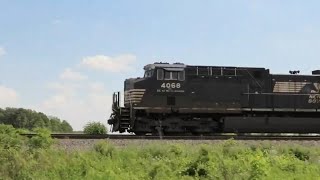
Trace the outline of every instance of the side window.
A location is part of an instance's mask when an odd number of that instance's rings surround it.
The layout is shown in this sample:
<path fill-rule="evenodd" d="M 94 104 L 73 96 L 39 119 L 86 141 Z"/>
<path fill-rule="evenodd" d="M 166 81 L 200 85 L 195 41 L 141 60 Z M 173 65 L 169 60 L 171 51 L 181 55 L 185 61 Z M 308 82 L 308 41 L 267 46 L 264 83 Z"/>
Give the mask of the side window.
<path fill-rule="evenodd" d="M 185 79 L 185 71 L 181 71 L 179 72 L 178 73 L 178 80 L 180 81 L 184 81 Z"/>
<path fill-rule="evenodd" d="M 157 72 L 157 80 L 163 80 L 164 78 L 164 70 L 162 69 L 158 69 Z"/>

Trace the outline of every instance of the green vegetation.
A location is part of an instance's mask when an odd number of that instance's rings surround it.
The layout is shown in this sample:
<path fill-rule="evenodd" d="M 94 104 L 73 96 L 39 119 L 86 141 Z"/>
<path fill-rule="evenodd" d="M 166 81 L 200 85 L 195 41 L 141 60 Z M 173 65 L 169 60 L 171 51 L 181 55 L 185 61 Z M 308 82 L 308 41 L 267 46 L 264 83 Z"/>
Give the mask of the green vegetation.
<path fill-rule="evenodd" d="M 143 147 L 136 145 L 130 145 L 126 147 L 118 147 L 107 141 L 99 141 L 91 150 L 83 151 L 58 149 L 51 146 L 52 142 L 48 135 L 48 132 L 38 129 L 38 136 L 31 139 L 22 138 L 12 126 L 0 125 L 0 179 L 131 179 L 135 180 L 146 179 L 183 179 L 187 180 L 196 179 L 310 179 L 319 179 L 320 171 L 320 147 L 304 147 L 292 144 L 291 146 L 262 143 L 254 145 L 245 145 L 231 140 L 220 143 L 208 145 L 199 145 L 177 144 L 165 142 L 160 142 Z"/>
<path fill-rule="evenodd" d="M 105 125 L 101 124 L 103 123 L 97 122 L 90 122 L 89 124 L 88 122 L 84 128 L 84 131 L 82 131 L 86 134 L 94 134 L 98 135 L 101 134 L 105 134 L 107 133 L 107 129 L 106 129 Z"/>
<path fill-rule="evenodd" d="M 70 124 L 64 120 L 62 121 L 59 119 L 55 117 L 49 117 L 44 114 L 40 112 L 36 112 L 31 110 L 20 108 L 11 108 L 1 109 L 0 107 L 0 123 L 4 124 L 11 125 L 16 128 L 31 130 L 35 128 L 46 128 L 52 131 L 53 132 L 72 132 L 73 130 Z"/>

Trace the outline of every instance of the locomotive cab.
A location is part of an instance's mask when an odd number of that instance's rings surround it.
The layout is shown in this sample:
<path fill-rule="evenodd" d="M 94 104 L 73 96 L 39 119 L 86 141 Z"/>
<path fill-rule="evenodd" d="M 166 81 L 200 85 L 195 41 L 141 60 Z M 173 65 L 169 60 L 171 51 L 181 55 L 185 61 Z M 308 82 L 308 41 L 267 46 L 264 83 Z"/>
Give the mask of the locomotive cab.
<path fill-rule="evenodd" d="M 174 64 L 162 63 L 157 63 L 153 64 L 145 65 L 144 70 L 145 70 L 143 78 L 131 78 L 125 80 L 124 89 L 124 103 L 125 107 L 139 107 L 140 109 L 144 109 L 151 113 L 156 109 L 153 107 L 159 107 L 157 108 L 171 106 L 176 103 L 172 103 L 172 97 L 170 101 L 171 103 L 166 102 L 163 97 L 166 96 L 171 96 L 175 93 L 179 92 L 182 88 L 182 84 L 185 79 L 185 74 L 184 69 L 186 65 L 178 63 Z"/>
<path fill-rule="evenodd" d="M 123 132 L 125 128 L 127 130 L 132 130 L 135 119 L 137 114 L 145 113 L 149 114 L 163 112 L 171 112 L 177 105 L 178 107 L 178 102 L 182 102 L 183 96 L 181 95 L 184 91 L 182 87 L 183 83 L 185 80 L 185 70 L 186 65 L 179 63 L 172 64 L 166 63 L 156 63 L 152 64 L 149 64 L 144 67 L 144 77 L 132 78 L 126 79 L 124 83 L 124 106 L 122 109 L 119 102 L 120 100 L 120 93 L 115 94 L 113 106 L 113 112 L 109 121 L 109 124 L 113 125 L 112 131 L 118 131 Z M 126 120 L 124 119 L 128 119 L 128 126 L 124 126 L 122 129 L 120 124 Z M 130 112 L 125 116 L 125 112 Z"/>

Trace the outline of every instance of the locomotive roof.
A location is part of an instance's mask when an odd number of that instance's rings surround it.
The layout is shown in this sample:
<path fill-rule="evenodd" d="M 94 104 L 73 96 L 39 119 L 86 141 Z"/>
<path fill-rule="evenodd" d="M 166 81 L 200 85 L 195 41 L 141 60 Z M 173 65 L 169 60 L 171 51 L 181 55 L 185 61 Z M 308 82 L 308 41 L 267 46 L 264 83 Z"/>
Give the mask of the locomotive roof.
<path fill-rule="evenodd" d="M 243 69 L 262 70 L 266 70 L 265 68 L 255 67 L 241 67 L 223 66 L 210 66 L 198 65 L 200 66 L 194 65 L 186 65 L 182 63 L 175 63 L 171 64 L 167 63 L 156 63 L 152 64 L 149 64 L 144 67 L 144 70 L 149 70 L 157 68 L 186 68 L 186 67 L 190 68 L 205 67 L 220 68 L 235 69 L 235 68 L 239 69 Z"/>
<path fill-rule="evenodd" d="M 168 63 L 156 63 L 152 64 L 149 64 L 144 67 L 144 70 L 149 70 L 157 68 L 155 67 L 160 68 L 185 68 L 186 66 L 185 64 L 179 63 L 170 64 Z"/>
<path fill-rule="evenodd" d="M 171 64 L 167 63 L 157 62 L 153 64 L 146 64 L 148 65 L 144 66 L 144 70 L 151 70 L 157 68 L 163 68 L 167 70 L 178 71 L 182 70 L 186 68 L 211 68 L 216 69 L 220 68 L 227 69 L 246 70 L 251 71 L 265 71 L 268 73 L 270 73 L 269 69 L 264 68 L 260 67 L 244 67 L 226 66 L 214 66 L 196 65 L 188 65 L 181 63 L 175 63 Z M 311 75 L 303 74 L 271 74 L 274 75 L 286 75 L 305 76 L 320 76 L 320 70 L 314 70 Z"/>
<path fill-rule="evenodd" d="M 186 66 L 192 68 L 198 68 L 196 67 L 201 68 L 211 67 L 213 68 L 217 68 L 221 69 L 219 68 L 230 69 L 244 69 L 251 70 L 249 69 L 254 70 L 267 70 L 266 68 L 256 67 L 243 67 L 227 66 L 205 66 L 201 65 L 201 66 L 192 65 L 188 66 L 190 65 Z"/>

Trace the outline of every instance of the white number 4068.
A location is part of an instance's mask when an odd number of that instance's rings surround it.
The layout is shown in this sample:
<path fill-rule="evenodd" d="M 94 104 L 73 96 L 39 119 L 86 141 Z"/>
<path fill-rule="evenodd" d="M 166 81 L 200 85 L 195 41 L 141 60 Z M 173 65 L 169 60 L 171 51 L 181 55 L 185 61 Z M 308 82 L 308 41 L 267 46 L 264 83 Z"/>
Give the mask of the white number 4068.
<path fill-rule="evenodd" d="M 161 88 L 171 88 L 172 89 L 177 88 L 181 88 L 181 84 L 179 83 L 163 83 L 161 86 Z"/>

